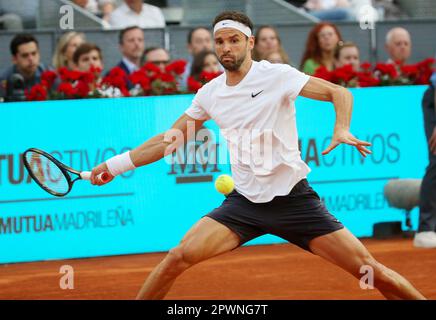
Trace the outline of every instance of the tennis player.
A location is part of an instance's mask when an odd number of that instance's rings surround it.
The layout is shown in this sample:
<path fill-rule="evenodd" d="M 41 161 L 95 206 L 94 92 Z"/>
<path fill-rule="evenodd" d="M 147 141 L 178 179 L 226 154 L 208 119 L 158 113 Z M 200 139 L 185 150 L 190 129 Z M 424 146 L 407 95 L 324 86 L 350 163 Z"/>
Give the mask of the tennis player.
<path fill-rule="evenodd" d="M 185 235 L 178 246 L 170 250 L 164 259 L 149 275 L 138 295 L 137 299 L 163 299 L 180 274 L 197 263 L 232 250 L 252 239 L 268 233 L 278 236 L 344 269 L 360 280 L 363 276 L 361 267 L 373 271 L 374 286 L 388 299 L 426 299 L 405 278 L 379 263 L 367 250 L 325 207 L 317 194 L 305 179 L 310 170 L 300 157 L 296 124 L 294 101 L 299 95 L 312 99 L 332 102 L 335 108 L 336 120 L 331 143 L 322 154 L 326 155 L 340 144 L 347 144 L 357 149 L 363 157 L 372 152 L 366 148 L 371 145 L 354 137 L 349 131 L 353 102 L 352 95 L 347 89 L 307 75 L 287 65 L 270 63 L 266 61 L 254 62 L 251 57 L 254 42 L 252 21 L 242 13 L 227 11 L 218 15 L 213 23 L 216 54 L 225 69 L 225 73 L 207 84 L 197 92 L 191 105 L 173 125 L 172 130 L 178 130 L 187 136 L 188 123 L 192 122 L 198 130 L 206 120 L 212 119 L 217 123 L 228 143 L 235 188 L 220 206 L 201 218 Z M 103 185 L 96 176 L 103 172 L 109 172 L 112 178 L 127 171 L 157 161 L 170 153 L 181 144 L 170 137 L 174 136 L 163 133 L 152 138 L 134 150 L 114 157 L 94 168 L 91 179 L 93 184 Z M 240 142 L 245 139 L 244 133 L 251 130 L 256 133 L 250 149 L 244 148 Z M 270 161 L 262 161 L 262 151 L 270 148 Z M 252 156 L 249 161 L 242 161 L 238 155 L 246 152 Z M 268 146 L 261 144 L 268 140 Z"/>

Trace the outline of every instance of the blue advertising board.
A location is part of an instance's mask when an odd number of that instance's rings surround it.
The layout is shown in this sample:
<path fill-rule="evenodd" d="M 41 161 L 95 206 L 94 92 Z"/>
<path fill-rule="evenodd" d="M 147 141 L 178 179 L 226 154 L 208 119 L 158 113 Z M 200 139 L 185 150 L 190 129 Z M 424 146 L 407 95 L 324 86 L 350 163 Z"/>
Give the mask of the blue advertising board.
<path fill-rule="evenodd" d="M 96 187 L 82 181 L 76 183 L 71 193 L 64 198 L 53 197 L 41 190 L 29 177 L 23 167 L 20 156 L 27 148 L 36 147 L 47 151 L 68 165 L 79 170 L 88 170 L 112 156 L 133 148 L 155 135 L 166 131 L 191 103 L 193 95 L 135 98 L 36 102 L 2 104 L 0 112 L 0 263 L 18 262 L 165 251 L 176 245 L 193 224 L 205 214 L 221 204 L 225 197 L 214 190 L 214 179 L 222 173 L 231 174 L 229 161 L 222 161 L 217 163 L 196 161 L 183 167 L 175 161 L 176 154 L 119 177 L 106 186 Z M 427 152 L 422 120 L 421 101 L 425 86 L 352 89 L 355 103 L 351 130 L 358 138 L 371 141 L 373 154 L 364 160 L 353 147 L 340 146 L 327 156 L 320 155 L 330 141 L 335 118 L 333 104 L 300 98 L 296 101 L 297 119 L 302 157 L 313 170 L 307 178 L 335 216 L 339 219 L 358 237 L 371 236 L 373 224 L 377 222 L 399 220 L 404 221 L 404 212 L 389 207 L 383 196 L 383 186 L 391 178 L 422 178 L 427 161 Z M 207 121 L 204 126 L 217 136 L 218 152 L 208 156 L 227 160 L 226 145 L 214 121 Z M 280 238 L 267 235 L 249 242 L 255 244 L 283 242 Z M 413 213 L 413 223 L 416 228 L 417 209 Z M 200 138 L 195 145 L 202 146 Z M 193 148 L 195 155 L 198 148 Z M 189 152 L 187 147 L 184 156 Z"/>

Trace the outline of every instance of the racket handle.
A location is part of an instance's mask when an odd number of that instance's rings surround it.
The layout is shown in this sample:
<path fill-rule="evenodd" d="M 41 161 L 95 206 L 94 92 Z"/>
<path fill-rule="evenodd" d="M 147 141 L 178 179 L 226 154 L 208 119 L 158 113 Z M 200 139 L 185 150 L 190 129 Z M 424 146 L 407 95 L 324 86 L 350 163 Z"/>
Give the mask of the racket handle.
<path fill-rule="evenodd" d="M 106 172 L 104 172 L 100 174 L 96 177 L 99 179 L 103 182 L 105 183 L 109 181 L 110 179 L 110 177 L 108 173 Z M 84 180 L 90 180 L 91 178 L 91 172 L 89 171 L 84 171 L 80 173 L 80 177 Z"/>

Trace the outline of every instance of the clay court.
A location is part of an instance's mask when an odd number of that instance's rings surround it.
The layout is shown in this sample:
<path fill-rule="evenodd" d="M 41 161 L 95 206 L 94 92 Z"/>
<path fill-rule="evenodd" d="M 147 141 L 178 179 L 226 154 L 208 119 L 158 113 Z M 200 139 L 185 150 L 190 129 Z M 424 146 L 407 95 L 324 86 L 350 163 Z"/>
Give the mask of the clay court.
<path fill-rule="evenodd" d="M 180 276 L 166 298 L 169 299 L 337 299 L 384 299 L 376 290 L 361 290 L 358 281 L 338 268 L 294 246 L 287 244 L 255 246 L 244 247 L 194 266 Z M 148 273 L 164 257 L 165 253 L 146 254 L 16 264 L 0 265 L 0 299 L 134 299 Z M 395 239 L 385 240 L 363 239 L 364 243 L 378 260 L 402 274 L 429 299 L 436 299 L 436 249 L 414 249 L 411 239 Z M 59 283 L 61 276 L 58 271 L 62 265 L 71 265 L 74 269 L 74 290 L 60 290 Z"/>

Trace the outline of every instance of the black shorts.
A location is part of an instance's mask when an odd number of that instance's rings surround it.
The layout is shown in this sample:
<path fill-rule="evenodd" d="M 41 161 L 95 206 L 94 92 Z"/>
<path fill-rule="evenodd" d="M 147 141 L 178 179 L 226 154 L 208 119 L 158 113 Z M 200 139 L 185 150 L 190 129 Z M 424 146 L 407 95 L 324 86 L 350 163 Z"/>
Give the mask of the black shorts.
<path fill-rule="evenodd" d="M 297 183 L 289 194 L 285 196 L 277 196 L 269 202 L 265 203 L 253 203 L 235 190 L 230 193 L 220 206 L 205 216 L 211 218 L 226 226 L 238 235 L 240 239 L 239 246 L 255 238 L 265 234 L 271 234 L 282 238 L 310 252 L 309 242 L 316 237 L 324 235 L 338 230 L 344 228 L 343 224 L 336 219 L 326 208 L 318 195 L 309 185 L 308 180 L 304 179 Z"/>

